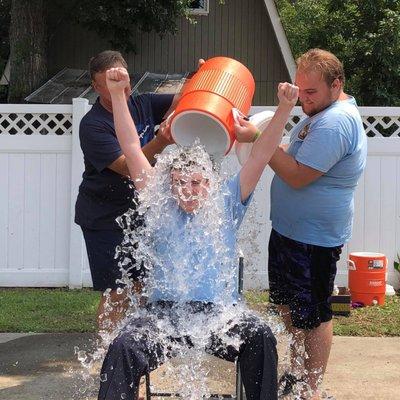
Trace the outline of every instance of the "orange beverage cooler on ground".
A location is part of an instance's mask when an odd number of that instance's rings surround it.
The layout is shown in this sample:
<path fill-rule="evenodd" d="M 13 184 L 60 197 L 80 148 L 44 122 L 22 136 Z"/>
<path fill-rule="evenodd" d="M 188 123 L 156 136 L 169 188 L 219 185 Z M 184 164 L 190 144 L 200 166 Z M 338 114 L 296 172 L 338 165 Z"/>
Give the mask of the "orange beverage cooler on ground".
<path fill-rule="evenodd" d="M 384 305 L 385 301 L 386 281 L 387 259 L 385 255 L 381 253 L 363 252 L 354 252 L 349 255 L 348 265 L 349 269 L 349 287 L 351 294 L 351 298 L 353 302 L 360 302 L 366 305 L 371 305 L 375 304 Z"/>

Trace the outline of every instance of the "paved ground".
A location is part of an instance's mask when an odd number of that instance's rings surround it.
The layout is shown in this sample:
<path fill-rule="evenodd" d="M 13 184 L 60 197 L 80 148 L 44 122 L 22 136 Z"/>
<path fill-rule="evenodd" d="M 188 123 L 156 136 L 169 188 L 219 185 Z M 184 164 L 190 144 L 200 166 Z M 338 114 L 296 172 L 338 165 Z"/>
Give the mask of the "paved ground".
<path fill-rule="evenodd" d="M 0 400 L 94 400 L 95 395 L 98 365 L 93 365 L 86 377 L 86 370 L 82 367 L 74 353 L 74 349 L 92 351 L 94 339 L 90 334 L 40 334 L 36 335 L 0 334 Z M 394 400 L 399 398 L 400 366 L 400 338 L 367 338 L 335 337 L 329 367 L 323 385 L 336 400 Z M 229 391 L 234 378 L 234 368 L 231 364 L 208 358 L 207 362 L 216 366 L 212 368 L 209 380 L 213 390 Z M 160 368 L 155 374 L 152 383 L 156 384 L 167 372 L 165 368 Z M 285 351 L 284 343 L 280 343 L 280 354 Z"/>

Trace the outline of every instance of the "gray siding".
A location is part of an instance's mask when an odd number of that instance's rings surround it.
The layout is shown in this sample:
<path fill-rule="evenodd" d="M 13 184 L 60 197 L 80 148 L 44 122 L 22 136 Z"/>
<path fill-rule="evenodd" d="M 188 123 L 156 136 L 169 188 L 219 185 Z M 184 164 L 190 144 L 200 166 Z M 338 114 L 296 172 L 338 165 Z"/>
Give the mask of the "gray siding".
<path fill-rule="evenodd" d="M 183 18 L 178 22 L 178 32 L 175 36 L 169 35 L 162 38 L 155 34 L 136 33 L 137 54 L 125 54 L 130 70 L 137 72 L 181 72 L 195 70 L 198 58 L 209 58 L 215 56 L 229 56 L 242 62 L 251 70 L 256 81 L 256 92 L 253 105 L 271 105 L 276 103 L 276 84 L 290 79 L 263 0 L 226 0 L 225 5 L 220 5 L 218 0 L 210 0 L 210 15 L 197 17 L 197 24 L 192 24 Z M 109 44 L 91 32 L 87 32 L 78 26 L 59 26 L 51 41 L 49 67 L 51 75 L 65 67 L 86 69 L 89 58 L 102 50 L 110 48 Z"/>

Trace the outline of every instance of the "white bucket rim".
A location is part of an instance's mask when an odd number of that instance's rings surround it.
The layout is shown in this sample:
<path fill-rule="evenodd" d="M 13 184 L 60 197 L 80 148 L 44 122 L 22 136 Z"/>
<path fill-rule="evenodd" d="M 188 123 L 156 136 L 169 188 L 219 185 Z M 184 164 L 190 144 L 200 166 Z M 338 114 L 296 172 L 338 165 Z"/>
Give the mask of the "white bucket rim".
<path fill-rule="evenodd" d="M 224 124 L 217 118 L 215 117 L 211 114 L 210 113 L 198 110 L 186 110 L 172 116 L 171 127 L 171 134 L 176 144 L 180 144 L 175 133 L 174 132 L 174 127 L 179 119 L 184 116 L 188 114 L 199 114 L 205 116 L 209 118 L 218 124 L 222 129 L 222 130 L 225 134 L 225 138 L 226 142 L 225 149 L 223 155 L 227 154 L 231 146 L 231 139 L 228 131 Z M 214 154 L 216 153 L 211 153 Z"/>

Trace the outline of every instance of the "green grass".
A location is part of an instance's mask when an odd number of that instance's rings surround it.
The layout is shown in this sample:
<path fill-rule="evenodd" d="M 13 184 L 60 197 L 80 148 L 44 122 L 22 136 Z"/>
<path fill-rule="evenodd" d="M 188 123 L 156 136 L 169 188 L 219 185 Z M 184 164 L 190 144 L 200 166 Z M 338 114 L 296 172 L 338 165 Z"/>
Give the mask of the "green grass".
<path fill-rule="evenodd" d="M 334 334 L 341 336 L 400 336 L 400 296 L 398 294 L 394 296 L 386 297 L 385 306 L 380 306 L 366 307 L 352 310 L 350 317 L 340 316 L 334 316 Z M 246 299 L 250 306 L 255 309 L 261 311 L 271 305 L 268 302 L 268 291 L 259 292 L 250 291 L 246 293 Z"/>
<path fill-rule="evenodd" d="M 6 289 L 2 288 L 0 291 L 0 332 L 93 332 L 96 328 L 96 312 L 100 296 L 100 294 L 89 289 L 79 290 L 55 289 Z"/>
<path fill-rule="evenodd" d="M 334 317 L 334 334 L 342 336 L 400 336 L 400 298 L 399 294 L 394 296 L 386 297 L 385 306 L 378 306 L 366 307 L 352 310 L 350 317 Z"/>
<path fill-rule="evenodd" d="M 96 332 L 96 312 L 100 294 L 89 289 L 78 290 L 58 289 L 24 289 L 0 289 L 0 332 Z M 400 295 L 386 297 L 386 304 L 382 307 L 376 306 L 352 310 L 350 317 L 334 317 L 334 335 L 357 336 L 400 336 Z M 271 306 L 268 302 L 268 292 L 248 291 L 246 295 L 246 300 L 252 308 L 262 311 Z"/>

